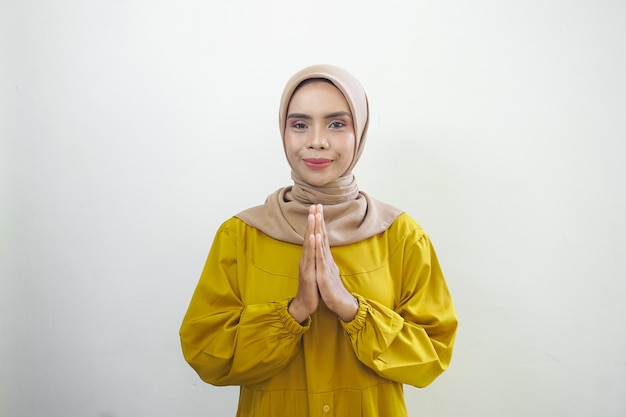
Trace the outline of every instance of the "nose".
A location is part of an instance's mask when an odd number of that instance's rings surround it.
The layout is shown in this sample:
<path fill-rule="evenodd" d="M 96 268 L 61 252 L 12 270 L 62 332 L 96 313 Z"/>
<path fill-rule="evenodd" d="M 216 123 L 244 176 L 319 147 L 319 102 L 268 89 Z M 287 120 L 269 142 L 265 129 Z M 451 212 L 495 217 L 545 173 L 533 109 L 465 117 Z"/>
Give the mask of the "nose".
<path fill-rule="evenodd" d="M 329 142 L 327 138 L 323 129 L 313 129 L 310 133 L 308 144 L 309 149 L 329 149 Z"/>

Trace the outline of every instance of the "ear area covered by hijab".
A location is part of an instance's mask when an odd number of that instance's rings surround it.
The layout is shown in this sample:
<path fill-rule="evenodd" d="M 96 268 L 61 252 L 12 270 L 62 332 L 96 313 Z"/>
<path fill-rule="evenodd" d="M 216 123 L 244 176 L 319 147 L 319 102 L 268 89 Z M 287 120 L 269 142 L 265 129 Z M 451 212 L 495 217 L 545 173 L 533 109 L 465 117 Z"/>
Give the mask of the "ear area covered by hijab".
<path fill-rule="evenodd" d="M 268 196 L 264 204 L 240 212 L 236 216 L 249 225 L 280 241 L 296 244 L 303 244 L 310 204 L 323 204 L 328 235 L 331 246 L 340 246 L 360 241 L 385 231 L 403 211 L 376 200 L 359 190 L 352 172 L 361 155 L 366 141 L 369 118 L 368 100 L 365 91 L 359 81 L 345 69 L 331 65 L 313 65 L 299 71 L 291 77 L 285 86 L 281 98 L 279 112 L 279 126 L 281 139 L 284 135 L 288 107 L 292 97 L 300 84 L 310 79 L 327 79 L 344 95 L 352 113 L 356 142 L 355 154 L 350 166 L 345 175 L 322 187 L 314 186 L 303 181 L 292 172 L 293 185 L 281 188 Z"/>

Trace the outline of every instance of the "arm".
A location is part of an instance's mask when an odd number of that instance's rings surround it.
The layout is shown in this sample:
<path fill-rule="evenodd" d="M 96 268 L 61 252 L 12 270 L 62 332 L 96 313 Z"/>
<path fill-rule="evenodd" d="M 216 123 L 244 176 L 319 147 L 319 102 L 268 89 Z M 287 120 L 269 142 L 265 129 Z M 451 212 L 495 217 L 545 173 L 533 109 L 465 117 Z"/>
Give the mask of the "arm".
<path fill-rule="evenodd" d="M 419 387 L 423 387 L 429 384 L 447 368 L 450 362 L 457 328 L 457 318 L 451 298 L 434 250 L 427 236 L 423 234 L 404 249 L 403 260 L 391 269 L 392 273 L 399 274 L 402 282 L 398 304 L 393 310 L 373 300 L 356 295 L 359 302 L 359 309 L 354 320 L 342 323 L 350 338 L 354 350 L 359 360 L 385 378 Z"/>
<path fill-rule="evenodd" d="M 180 335 L 184 357 L 204 381 L 217 385 L 243 385 L 256 383 L 265 380 L 280 370 L 293 359 L 297 352 L 302 334 L 308 327 L 308 322 L 303 326 L 297 323 L 287 311 L 288 299 L 253 305 L 244 305 L 239 294 L 237 271 L 238 271 L 237 238 L 234 231 L 223 225 L 217 232 L 203 271 L 181 326 Z"/>

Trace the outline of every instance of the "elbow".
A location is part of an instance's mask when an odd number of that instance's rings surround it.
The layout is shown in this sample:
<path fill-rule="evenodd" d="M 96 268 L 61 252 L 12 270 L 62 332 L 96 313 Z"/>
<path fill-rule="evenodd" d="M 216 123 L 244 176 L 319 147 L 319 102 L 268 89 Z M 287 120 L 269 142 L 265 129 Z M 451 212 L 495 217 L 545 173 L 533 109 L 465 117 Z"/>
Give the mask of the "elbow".
<path fill-rule="evenodd" d="M 448 367 L 448 363 L 443 363 L 440 361 L 434 361 L 429 364 L 425 365 L 420 373 L 419 377 L 414 381 L 413 385 L 418 388 L 424 388 L 428 386 L 434 382 L 441 374 L 446 371 Z"/>
<path fill-rule="evenodd" d="M 429 385 L 449 368 L 451 362 L 456 333 L 456 323 L 453 330 L 455 331 L 450 332 L 448 338 L 444 341 L 433 341 L 433 342 L 437 355 L 436 359 L 424 365 L 419 379 L 414 385 L 419 388 L 423 388 Z"/>
<path fill-rule="evenodd" d="M 212 385 L 229 385 L 224 380 L 230 372 L 230 362 L 229 358 L 219 358 L 210 354 L 204 349 L 186 341 L 182 336 L 181 338 L 181 346 L 184 359 L 198 375 L 202 381 Z"/>
<path fill-rule="evenodd" d="M 186 361 L 194 371 L 195 371 L 202 381 L 209 384 L 219 386 L 231 385 L 228 381 L 228 376 L 230 367 L 225 363 L 202 353 L 190 353 L 183 350 L 183 355 Z"/>

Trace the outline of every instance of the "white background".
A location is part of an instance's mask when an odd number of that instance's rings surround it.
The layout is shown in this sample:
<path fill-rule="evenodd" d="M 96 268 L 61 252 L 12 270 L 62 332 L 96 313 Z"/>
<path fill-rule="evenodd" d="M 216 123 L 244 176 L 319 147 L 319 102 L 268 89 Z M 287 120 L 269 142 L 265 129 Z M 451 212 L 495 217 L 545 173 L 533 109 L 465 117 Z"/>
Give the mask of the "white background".
<path fill-rule="evenodd" d="M 111 417 L 234 416 L 238 388 L 204 385 L 182 358 L 177 331 L 218 225 L 234 213 L 262 202 L 267 194 L 291 182 L 276 127 L 278 102 L 283 85 L 294 72 L 309 64 L 330 63 L 348 68 L 364 84 L 371 100 L 372 119 L 368 144 L 356 172 L 361 189 L 410 213 L 432 236 L 456 303 L 460 324 L 452 367 L 427 389 L 405 388 L 411 416 L 515 417 L 538 416 L 626 416 L 626 2 L 617 0 L 529 1 L 291 1 L 5 0 L 0 6 L 0 211 L 0 417 Z"/>

